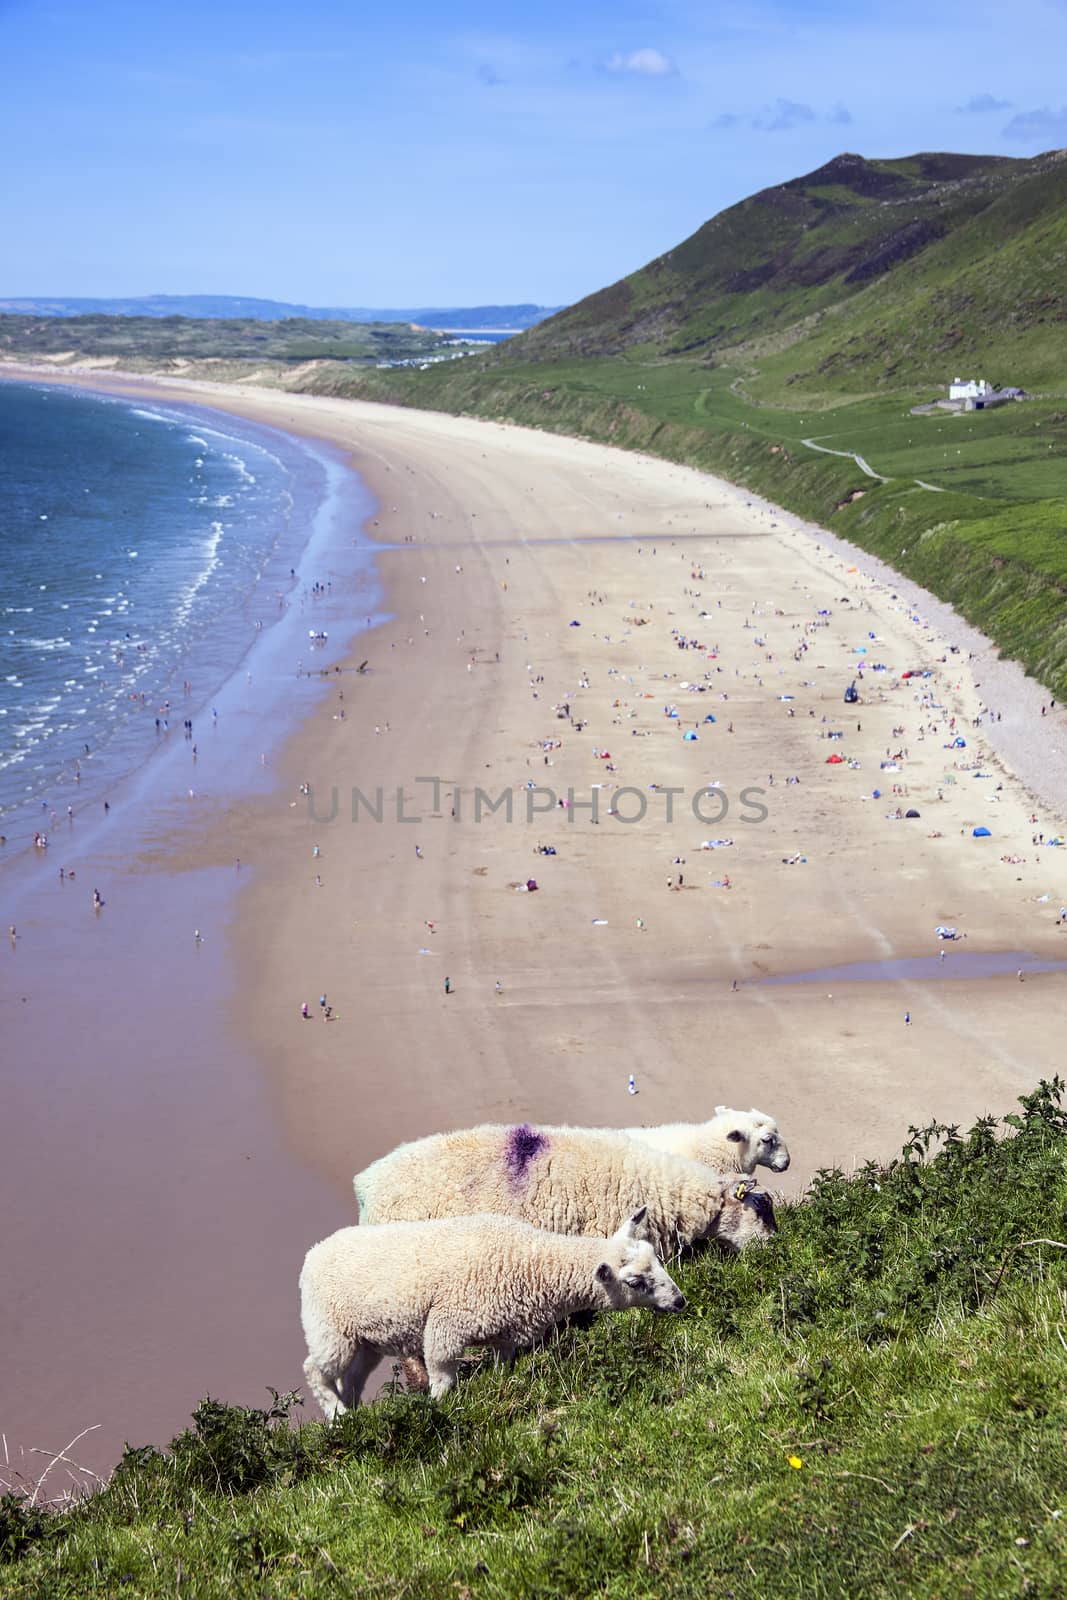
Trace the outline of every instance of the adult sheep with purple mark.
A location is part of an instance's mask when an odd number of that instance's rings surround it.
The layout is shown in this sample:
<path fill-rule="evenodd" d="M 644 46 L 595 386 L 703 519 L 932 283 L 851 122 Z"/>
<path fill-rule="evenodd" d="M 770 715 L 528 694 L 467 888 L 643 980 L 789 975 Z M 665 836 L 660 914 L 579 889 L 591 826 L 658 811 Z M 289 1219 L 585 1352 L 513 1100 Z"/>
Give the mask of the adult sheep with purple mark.
<path fill-rule="evenodd" d="M 616 1131 L 526 1125 L 487 1125 L 429 1137 L 402 1145 L 355 1177 L 354 1184 L 362 1221 L 372 1223 L 458 1216 L 487 1211 L 517 1218 L 558 1233 L 608 1236 L 620 1214 L 631 1212 L 640 1201 L 647 1205 L 646 1232 L 658 1255 L 666 1257 L 685 1246 L 711 1237 L 736 1251 L 777 1231 L 772 1202 L 750 1179 L 723 1176 L 702 1164 L 660 1151 Z"/>
<path fill-rule="evenodd" d="M 753 1173 L 759 1164 L 775 1172 L 784 1172 L 790 1165 L 790 1153 L 774 1118 L 753 1108 L 748 1112 L 717 1105 L 714 1117 L 703 1123 L 679 1123 L 619 1130 L 631 1137 L 658 1149 L 704 1163 L 719 1172 Z"/>
<path fill-rule="evenodd" d="M 381 1356 L 398 1356 L 425 1365 L 432 1398 L 452 1388 L 462 1352 L 470 1345 L 491 1346 L 499 1356 L 510 1355 L 574 1312 L 648 1307 L 663 1312 L 684 1310 L 685 1298 L 638 1232 L 645 1214 L 641 1208 L 606 1240 L 556 1235 L 511 1218 L 482 1214 L 449 1219 L 343 1228 L 309 1250 L 300 1277 L 302 1322 L 309 1353 L 304 1365 L 305 1379 L 328 1418 L 357 1404 L 370 1371 Z"/>

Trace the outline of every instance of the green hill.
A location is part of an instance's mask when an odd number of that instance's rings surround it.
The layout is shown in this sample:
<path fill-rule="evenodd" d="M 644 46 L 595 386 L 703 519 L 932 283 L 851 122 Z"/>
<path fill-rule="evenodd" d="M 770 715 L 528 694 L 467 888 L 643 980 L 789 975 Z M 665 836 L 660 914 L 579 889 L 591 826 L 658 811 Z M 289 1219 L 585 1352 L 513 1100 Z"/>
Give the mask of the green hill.
<path fill-rule="evenodd" d="M 778 1238 L 735 1259 L 710 1251 L 677 1266 L 689 1308 L 678 1318 L 634 1312 L 567 1327 L 509 1370 L 479 1361 L 441 1404 L 399 1393 L 326 1424 L 286 1427 L 293 1396 L 254 1411 L 205 1400 L 170 1449 L 129 1448 L 111 1483 L 82 1504 L 44 1513 L 29 1495 L 0 1494 L 0 1593 L 8 1600 L 83 1600 L 87 1597 L 336 1597 L 340 1600 L 654 1600 L 980 1600 L 1063 1595 L 1067 1556 L 1067 1122 L 1060 1080 L 1040 1085 L 1005 1122 L 983 1117 L 968 1133 L 938 1125 L 912 1129 L 897 1161 L 818 1174 L 803 1204 L 781 1208 Z"/>
<path fill-rule="evenodd" d="M 508 358 L 521 361 L 613 356 L 760 365 L 762 394 L 789 387 L 799 395 L 885 390 L 906 380 L 943 385 L 953 364 L 974 364 L 1006 383 L 1025 365 L 1030 387 L 1065 377 L 1050 330 L 1064 323 L 1063 273 L 1067 254 L 1067 151 L 1028 160 L 929 153 L 883 162 L 845 153 L 811 174 L 761 192 L 713 218 L 683 243 L 640 270 L 539 325 L 509 347 Z"/>

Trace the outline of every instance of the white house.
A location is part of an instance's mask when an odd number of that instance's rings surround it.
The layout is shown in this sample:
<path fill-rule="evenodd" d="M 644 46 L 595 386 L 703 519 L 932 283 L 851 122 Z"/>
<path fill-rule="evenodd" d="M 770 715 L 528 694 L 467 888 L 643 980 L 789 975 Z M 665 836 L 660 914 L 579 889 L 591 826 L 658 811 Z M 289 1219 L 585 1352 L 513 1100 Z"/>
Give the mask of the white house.
<path fill-rule="evenodd" d="M 949 386 L 949 399 L 964 401 L 969 400 L 982 401 L 992 398 L 994 394 L 994 389 L 987 381 L 981 378 L 966 380 L 956 377 Z"/>

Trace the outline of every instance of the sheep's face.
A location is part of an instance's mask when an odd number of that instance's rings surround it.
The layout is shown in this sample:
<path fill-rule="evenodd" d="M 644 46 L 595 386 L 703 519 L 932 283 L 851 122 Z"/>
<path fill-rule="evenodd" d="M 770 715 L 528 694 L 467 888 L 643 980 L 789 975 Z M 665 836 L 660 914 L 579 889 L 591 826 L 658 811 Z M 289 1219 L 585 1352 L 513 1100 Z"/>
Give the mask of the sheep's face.
<path fill-rule="evenodd" d="M 727 1123 L 726 1139 L 737 1149 L 737 1171 L 752 1172 L 758 1164 L 780 1173 L 790 1166 L 790 1154 L 773 1118 L 753 1108 L 749 1112 L 733 1111 L 721 1106 L 716 1108 L 716 1121 L 721 1125 Z"/>
<path fill-rule="evenodd" d="M 723 1185 L 723 1205 L 715 1235 L 726 1246 L 738 1251 L 751 1244 L 764 1242 L 778 1231 L 773 1203 L 769 1194 L 757 1188 L 751 1179 L 729 1180 Z"/>
<path fill-rule="evenodd" d="M 606 1243 L 606 1258 L 598 1265 L 595 1275 L 597 1283 L 613 1309 L 641 1306 L 661 1312 L 677 1312 L 685 1309 L 685 1298 L 656 1255 L 651 1244 L 636 1235 L 646 1216 L 646 1208 L 642 1207 Z"/>
<path fill-rule="evenodd" d="M 775 1124 L 771 1122 L 767 1125 L 757 1125 L 752 1134 L 751 1144 L 755 1152 L 755 1164 L 764 1166 L 775 1172 L 785 1171 L 790 1166 L 790 1153 Z"/>

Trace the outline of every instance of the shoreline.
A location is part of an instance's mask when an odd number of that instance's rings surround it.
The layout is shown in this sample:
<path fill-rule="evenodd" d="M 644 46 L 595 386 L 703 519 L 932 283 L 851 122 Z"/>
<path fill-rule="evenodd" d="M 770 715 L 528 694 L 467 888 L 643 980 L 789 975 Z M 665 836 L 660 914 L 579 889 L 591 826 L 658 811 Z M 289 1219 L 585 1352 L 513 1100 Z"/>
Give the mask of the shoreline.
<path fill-rule="evenodd" d="M 160 840 L 161 870 L 180 873 L 239 854 L 249 870 L 225 942 L 233 977 L 214 1068 L 247 1057 L 265 1088 L 281 1188 L 268 1228 L 284 1211 L 290 1241 L 320 1212 L 329 1229 L 355 1219 L 351 1174 L 401 1139 L 485 1119 L 626 1124 L 704 1117 L 718 1102 L 771 1110 L 794 1151 L 793 1169 L 770 1187 L 796 1195 L 816 1167 L 896 1154 L 913 1120 L 963 1121 L 1008 1110 L 1016 1096 L 1057 1071 L 1056 1024 L 1067 1012 L 1067 976 L 1059 970 L 976 982 L 955 976 L 949 949 L 944 979 L 852 982 L 831 995 L 818 983 L 765 987 L 764 976 L 936 953 L 935 924 L 959 925 L 971 951 L 1031 950 L 1042 960 L 1067 960 L 1055 909 L 1067 901 L 1067 852 L 1031 846 L 1033 800 L 1003 768 L 977 780 L 919 722 L 941 722 L 897 676 L 865 674 L 861 708 L 843 707 L 841 690 L 856 673 L 856 641 L 877 633 L 879 656 L 900 671 L 916 657 L 937 676 L 921 680 L 966 728 L 968 758 L 988 745 L 967 663 L 891 602 L 848 549 L 850 574 L 821 529 L 803 533 L 743 491 L 684 467 L 504 425 L 270 391 L 219 391 L 196 384 L 194 403 L 243 412 L 343 450 L 380 503 L 368 531 L 389 618 L 356 643 L 371 669 L 314 702 L 274 762 L 271 794 L 235 800 L 202 836 Z M 686 802 L 717 779 L 734 804 L 723 822 L 700 821 L 683 804 L 670 822 L 660 798 L 674 786 Z M 524 821 L 529 782 L 605 807 L 595 825 L 587 808 L 549 806 Z M 299 1376 L 294 1257 L 278 1268 L 296 1382 Z M 382 786 L 382 822 L 351 821 L 350 792 Z M 614 788 L 622 784 L 646 818 L 626 827 L 606 814 Z M 892 783 L 906 784 L 920 822 L 889 821 Z M 737 801 L 745 787 L 761 788 L 768 818 L 750 828 Z M 287 1187 L 295 1171 L 314 1177 L 315 1206 L 296 1206 Z M 477 787 L 514 806 L 473 820 Z M 149 394 L 194 397 L 194 387 L 136 378 Z M 902 742 L 911 753 L 894 774 L 881 773 L 882 751 Z M 325 991 L 337 1020 L 301 1019 Z M 47 376 L 105 388 L 100 373 Z M 970 829 L 989 815 L 994 838 L 974 841 Z M 1046 837 L 1062 829 L 1062 809 L 1039 822 Z M 259 1384 L 288 1382 L 288 1372 L 258 1371 Z M 398 818 L 396 785 L 415 798 Z M 734 842 L 705 853 L 699 842 L 722 836 Z M 827 766 L 837 749 L 861 765 Z M 704 646 L 679 651 L 679 632 Z"/>
<path fill-rule="evenodd" d="M 263 551 L 255 582 L 236 593 L 228 610 L 229 632 L 220 645 L 215 628 L 205 629 L 171 663 L 168 676 L 151 685 L 147 703 L 158 708 L 166 695 L 202 728 L 224 687 L 249 668 L 253 655 L 270 656 L 268 640 L 310 602 L 335 635 L 341 622 L 327 595 L 310 595 L 316 548 L 329 548 L 329 524 L 344 514 L 362 516 L 371 508 L 366 489 L 331 446 L 289 437 L 281 430 L 187 399 L 172 401 L 171 420 L 180 420 L 183 427 L 217 432 L 223 419 L 241 424 L 223 442 L 271 455 L 287 479 L 278 533 Z M 161 758 L 174 760 L 175 733 L 151 736 L 151 711 L 146 708 L 121 723 L 118 746 L 94 736 L 92 758 L 84 763 L 81 783 L 76 783 L 68 760 L 60 750 L 52 759 L 56 770 L 31 794 L 9 803 L 0 823 L 8 841 L 0 860 L 0 872 L 24 857 L 40 801 L 48 795 L 55 808 L 73 800 L 83 833 L 104 799 L 150 789 Z M 152 403 L 165 412 L 167 399 L 158 395 L 120 394 L 99 385 L 78 386 L 88 398 L 111 404 L 122 401 Z M 331 661 L 347 652 L 344 642 L 333 638 L 328 649 L 317 647 L 314 658 Z M 54 827 L 55 842 L 77 837 Z M 373 555 L 368 542 L 363 561 L 369 571 Z M 374 607 L 373 580 L 368 587 L 368 602 Z M 359 566 L 358 550 L 350 561 Z"/>

